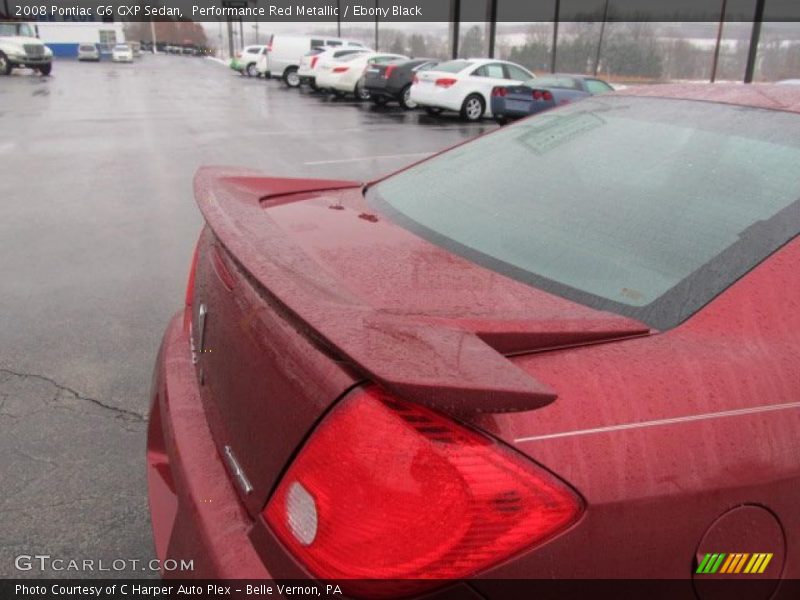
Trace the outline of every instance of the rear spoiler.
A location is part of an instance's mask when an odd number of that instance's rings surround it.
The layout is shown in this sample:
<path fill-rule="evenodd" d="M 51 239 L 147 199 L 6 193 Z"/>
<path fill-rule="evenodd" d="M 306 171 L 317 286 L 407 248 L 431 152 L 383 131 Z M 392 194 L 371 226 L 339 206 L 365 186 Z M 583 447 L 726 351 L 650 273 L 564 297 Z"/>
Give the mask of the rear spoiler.
<path fill-rule="evenodd" d="M 566 345 L 580 341 L 626 337 L 646 333 L 648 328 L 628 319 L 609 319 L 605 322 L 545 323 L 522 319 L 470 323 L 393 313 L 367 305 L 291 242 L 291 237 L 271 220 L 262 203 L 282 202 L 286 196 L 361 188 L 361 182 L 267 178 L 241 169 L 205 167 L 199 170 L 194 181 L 195 197 L 209 227 L 229 252 L 305 332 L 325 349 L 388 390 L 405 399 L 450 412 L 464 413 L 525 411 L 542 407 L 555 400 L 556 392 L 515 365 L 501 351 L 530 350 L 532 344 Z"/>

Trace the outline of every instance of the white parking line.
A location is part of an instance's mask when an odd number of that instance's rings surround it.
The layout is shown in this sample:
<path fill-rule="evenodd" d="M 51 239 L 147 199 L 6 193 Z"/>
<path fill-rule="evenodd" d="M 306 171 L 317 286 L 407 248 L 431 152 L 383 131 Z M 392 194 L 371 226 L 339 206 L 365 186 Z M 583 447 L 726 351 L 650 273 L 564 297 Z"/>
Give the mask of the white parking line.
<path fill-rule="evenodd" d="M 315 161 L 310 161 L 303 163 L 306 165 L 313 165 L 336 164 L 352 162 L 376 160 L 417 157 L 425 157 L 433 155 L 435 152 L 425 152 L 421 153 L 396 154 L 392 155 L 377 155 L 373 156 L 342 159 Z"/>
<path fill-rule="evenodd" d="M 649 421 L 588 429 L 563 432 L 518 438 L 514 440 L 516 443 L 538 441 L 600 433 L 627 430 L 690 422 L 718 418 L 739 416 L 790 409 L 800 408 L 800 402 L 780 404 L 709 413 Z"/>

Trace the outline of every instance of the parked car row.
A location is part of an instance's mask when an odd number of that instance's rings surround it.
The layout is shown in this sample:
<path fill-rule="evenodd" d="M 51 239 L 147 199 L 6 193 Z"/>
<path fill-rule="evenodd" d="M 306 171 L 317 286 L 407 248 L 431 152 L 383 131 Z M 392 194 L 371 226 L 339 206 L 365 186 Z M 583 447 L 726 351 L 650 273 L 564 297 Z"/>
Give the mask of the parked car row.
<path fill-rule="evenodd" d="M 306 36 L 272 35 L 267 44 L 247 46 L 231 60 L 230 67 L 245 76 L 253 77 L 278 78 L 293 89 L 307 84 L 312 90 L 342 97 L 351 95 L 360 100 L 370 100 L 379 105 L 397 101 L 406 110 L 420 107 L 433 116 L 446 111 L 456 111 L 465 121 L 477 121 L 485 117 L 493 118 L 500 124 L 556 106 L 614 90 L 608 83 L 593 77 L 556 74 L 540 78 L 521 65 L 508 61 L 485 58 L 473 58 L 442 61 L 430 58 L 413 58 L 395 53 L 377 52 L 354 40 Z"/>

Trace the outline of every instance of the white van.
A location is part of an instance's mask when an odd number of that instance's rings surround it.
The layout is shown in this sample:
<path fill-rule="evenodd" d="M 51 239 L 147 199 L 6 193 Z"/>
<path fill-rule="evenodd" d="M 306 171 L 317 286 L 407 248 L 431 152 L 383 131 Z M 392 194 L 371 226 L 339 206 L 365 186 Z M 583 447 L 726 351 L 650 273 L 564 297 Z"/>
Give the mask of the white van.
<path fill-rule="evenodd" d="M 302 57 L 310 50 L 316 47 L 356 47 L 361 48 L 365 46 L 360 42 L 334 37 L 283 35 L 271 35 L 264 54 L 260 55 L 256 66 L 258 73 L 269 77 L 282 78 L 289 87 L 297 87 L 301 84 L 298 70 Z"/>

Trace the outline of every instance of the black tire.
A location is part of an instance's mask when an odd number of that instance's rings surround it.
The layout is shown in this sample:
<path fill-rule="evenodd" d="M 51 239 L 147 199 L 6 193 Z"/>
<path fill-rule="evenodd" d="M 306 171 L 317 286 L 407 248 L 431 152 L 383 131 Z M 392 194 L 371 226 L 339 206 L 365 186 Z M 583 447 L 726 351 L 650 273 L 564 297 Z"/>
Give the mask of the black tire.
<path fill-rule="evenodd" d="M 51 63 L 49 64 L 43 65 L 38 68 L 39 72 L 44 76 L 49 76 L 52 70 L 52 65 Z"/>
<path fill-rule="evenodd" d="M 425 111 L 428 115 L 433 116 L 439 116 L 443 111 L 443 109 L 438 107 L 432 107 L 428 106 L 430 107 L 425 107 Z"/>
<path fill-rule="evenodd" d="M 315 79 L 313 79 L 309 81 L 309 85 L 310 89 L 314 92 L 318 92 L 322 90 L 318 87 L 315 81 Z"/>
<path fill-rule="evenodd" d="M 0 52 L 0 74 L 7 76 L 11 74 L 13 67 L 9 61 L 4 53 Z"/>
<path fill-rule="evenodd" d="M 485 111 L 486 105 L 483 97 L 479 94 L 475 93 L 466 97 L 461 107 L 460 114 L 462 119 L 469 122 L 477 122 L 482 118 Z"/>
<path fill-rule="evenodd" d="M 249 77 L 257 77 L 259 76 L 255 63 L 250 63 L 244 68 L 245 74 Z"/>
<path fill-rule="evenodd" d="M 401 91 L 398 100 L 401 107 L 406 110 L 412 110 L 418 107 L 417 103 L 411 100 L 410 97 L 411 84 L 407 84 Z"/>
<path fill-rule="evenodd" d="M 503 126 L 507 124 L 508 122 L 508 118 L 503 115 L 495 115 L 494 118 L 495 121 L 498 125 Z"/>
<path fill-rule="evenodd" d="M 291 88 L 296 88 L 300 86 L 300 79 L 297 67 L 288 67 L 283 74 L 283 80 L 286 85 Z"/>
<path fill-rule="evenodd" d="M 378 95 L 380 96 L 372 96 L 371 99 L 374 104 L 378 106 L 385 106 L 388 102 L 388 98 L 384 97 L 386 96 Z"/>
<path fill-rule="evenodd" d="M 360 81 L 356 85 L 354 92 L 355 98 L 360 101 L 366 101 L 371 99 L 371 95 L 368 89 L 364 88 Z"/>

